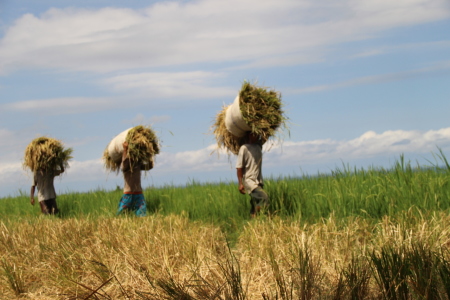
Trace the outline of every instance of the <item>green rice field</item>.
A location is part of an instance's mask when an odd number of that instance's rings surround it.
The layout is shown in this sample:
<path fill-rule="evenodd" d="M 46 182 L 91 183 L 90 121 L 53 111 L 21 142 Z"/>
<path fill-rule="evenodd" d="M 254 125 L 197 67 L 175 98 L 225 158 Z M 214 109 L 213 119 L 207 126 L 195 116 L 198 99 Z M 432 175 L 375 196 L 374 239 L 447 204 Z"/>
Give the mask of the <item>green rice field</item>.
<path fill-rule="evenodd" d="M 149 215 L 141 219 L 130 215 L 115 216 L 122 190 L 60 194 L 57 200 L 61 213 L 57 217 L 40 215 L 39 206 L 30 206 L 28 194 L 0 199 L 0 299 L 307 299 L 450 299 L 450 215 L 450 166 L 441 150 L 436 156 L 437 162 L 428 166 L 420 166 L 404 160 L 403 155 L 390 169 L 378 168 L 359 169 L 343 166 L 330 173 L 296 177 L 266 178 L 265 187 L 272 204 L 263 214 L 252 220 L 249 215 L 249 197 L 239 194 L 236 182 L 208 183 L 191 182 L 183 186 L 148 187 L 145 192 Z"/>

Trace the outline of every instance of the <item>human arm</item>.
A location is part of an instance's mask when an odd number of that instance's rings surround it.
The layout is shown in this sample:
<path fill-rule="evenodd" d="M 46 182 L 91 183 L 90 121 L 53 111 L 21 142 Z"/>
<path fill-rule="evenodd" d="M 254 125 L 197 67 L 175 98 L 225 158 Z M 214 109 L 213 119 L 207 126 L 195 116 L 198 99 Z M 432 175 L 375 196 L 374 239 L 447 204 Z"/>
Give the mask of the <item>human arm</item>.
<path fill-rule="evenodd" d="M 236 164 L 237 175 L 238 181 L 238 187 L 239 191 L 241 194 L 245 194 L 245 187 L 243 182 L 244 174 L 245 161 L 246 155 L 244 154 L 246 149 L 244 146 L 241 146 L 241 148 L 239 150 L 237 159 Z"/>
<path fill-rule="evenodd" d="M 125 172 L 129 171 L 130 167 L 128 153 L 128 149 L 129 145 L 127 141 L 124 141 L 123 146 L 122 158 L 121 167 L 123 172 Z"/>
<path fill-rule="evenodd" d="M 237 168 L 238 185 L 239 192 L 242 194 L 245 194 L 245 188 L 243 182 L 243 169 L 241 168 Z"/>
<path fill-rule="evenodd" d="M 54 171 L 54 175 L 57 176 L 61 174 L 65 171 L 64 165 L 62 162 L 59 166 L 59 170 L 57 167 Z"/>
<path fill-rule="evenodd" d="M 34 195 L 35 193 L 35 187 L 36 186 L 32 185 L 30 191 L 30 201 L 31 205 L 34 205 L 35 203 Z"/>
<path fill-rule="evenodd" d="M 125 141 L 124 140 L 123 145 L 122 160 L 125 160 L 127 158 L 128 148 L 129 145 L 127 141 Z"/>

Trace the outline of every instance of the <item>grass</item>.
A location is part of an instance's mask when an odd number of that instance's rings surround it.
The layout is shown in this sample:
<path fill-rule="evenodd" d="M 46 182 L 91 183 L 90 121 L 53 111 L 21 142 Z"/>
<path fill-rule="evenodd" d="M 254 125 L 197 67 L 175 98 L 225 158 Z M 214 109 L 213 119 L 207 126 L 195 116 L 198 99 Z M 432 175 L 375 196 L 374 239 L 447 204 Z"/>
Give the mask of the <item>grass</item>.
<path fill-rule="evenodd" d="M 281 217 L 311 223 L 317 222 L 332 215 L 339 219 L 350 217 L 361 217 L 378 221 L 385 216 L 395 216 L 407 210 L 411 210 L 417 214 L 434 212 L 447 211 L 450 207 L 450 171 L 446 168 L 413 166 L 401 158 L 392 169 L 374 168 L 364 169 L 338 168 L 330 174 L 320 174 L 313 176 L 266 178 L 264 187 L 271 199 L 270 213 Z M 249 219 L 249 198 L 239 193 L 235 182 L 209 183 L 200 183 L 193 181 L 183 186 L 175 186 L 149 187 L 144 190 L 149 212 L 165 215 L 185 213 L 189 219 L 215 223 L 225 226 L 236 226 Z M 68 193 L 59 195 L 57 200 L 62 212 L 61 217 L 96 216 L 111 216 L 115 214 L 117 204 L 121 196 L 121 191 L 110 191 L 96 190 L 85 193 Z M 39 208 L 30 206 L 27 193 L 23 192 L 19 197 L 1 198 L 0 217 L 7 219 L 15 215 L 23 216 L 39 214 Z"/>
<path fill-rule="evenodd" d="M 149 211 L 149 217 L 114 216 L 122 191 L 92 191 L 88 193 L 70 193 L 59 195 L 58 204 L 62 212 L 59 217 L 41 216 L 38 207 L 30 206 L 28 195 L 0 199 L 0 294 L 7 299 L 18 297 L 33 299 L 339 299 L 450 299 L 450 253 L 447 249 L 450 242 L 449 185 L 450 172 L 448 168 L 412 166 L 401 157 L 392 169 L 353 169 L 344 166 L 328 175 L 276 178 L 267 178 L 265 188 L 273 201 L 268 214 L 250 220 L 248 196 L 240 196 L 235 183 L 201 184 L 193 181 L 184 186 L 151 187 L 144 189 Z"/>

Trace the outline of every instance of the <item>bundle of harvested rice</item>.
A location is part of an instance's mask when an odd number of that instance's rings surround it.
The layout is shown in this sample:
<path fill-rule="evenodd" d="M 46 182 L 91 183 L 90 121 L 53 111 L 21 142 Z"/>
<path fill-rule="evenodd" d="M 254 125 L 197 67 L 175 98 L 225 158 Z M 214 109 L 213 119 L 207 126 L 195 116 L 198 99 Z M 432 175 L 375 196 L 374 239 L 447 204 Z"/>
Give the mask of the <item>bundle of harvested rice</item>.
<path fill-rule="evenodd" d="M 221 112 L 218 113 L 216 117 L 216 121 L 212 128 L 214 128 L 213 132 L 216 138 L 217 143 L 219 148 L 222 147 L 228 151 L 234 154 L 238 154 L 240 148 L 245 142 L 245 137 L 238 137 L 234 135 L 227 129 L 225 119 L 227 110 L 229 109 L 231 105 L 229 106 L 224 106 Z"/>
<path fill-rule="evenodd" d="M 240 91 L 233 104 L 223 108 L 221 112 L 217 114 L 215 123 L 212 127 L 219 148 L 222 147 L 232 153 L 237 154 L 241 145 L 245 144 L 245 133 L 250 131 L 260 136 L 263 144 L 268 140 L 275 136 L 280 127 L 286 128 L 286 123 L 287 119 L 282 108 L 281 93 L 244 81 Z"/>
<path fill-rule="evenodd" d="M 64 149 L 62 142 L 58 140 L 52 138 L 44 137 L 40 137 L 33 140 L 27 147 L 25 151 L 23 164 L 24 168 L 28 168 L 32 171 L 41 170 L 58 170 L 62 165 L 65 169 L 69 167 L 68 161 L 73 158 L 71 155 L 74 149 L 70 148 Z"/>
<path fill-rule="evenodd" d="M 280 108 L 282 108 L 281 94 L 278 92 L 244 82 L 239 95 L 240 97 L 240 108 L 243 118 L 250 127 L 252 132 L 261 136 L 262 140 L 267 140 L 274 135 L 280 126 L 286 127 L 286 123 L 287 117 L 284 116 L 284 111 Z"/>
<path fill-rule="evenodd" d="M 128 141 L 128 149 L 127 154 L 132 164 L 140 164 L 143 170 L 147 171 L 153 168 L 154 164 L 154 155 L 159 154 L 160 148 L 157 136 L 150 127 L 139 125 L 123 132 L 114 138 L 108 145 L 103 154 L 104 165 L 106 169 L 119 172 L 122 158 L 123 147 L 122 145 L 124 141 Z"/>

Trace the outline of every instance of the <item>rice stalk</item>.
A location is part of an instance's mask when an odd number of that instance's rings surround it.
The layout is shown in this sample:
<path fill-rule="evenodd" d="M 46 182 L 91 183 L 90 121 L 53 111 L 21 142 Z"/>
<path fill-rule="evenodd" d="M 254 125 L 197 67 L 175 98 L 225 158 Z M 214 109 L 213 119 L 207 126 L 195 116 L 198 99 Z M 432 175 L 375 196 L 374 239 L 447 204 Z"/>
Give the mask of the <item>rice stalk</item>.
<path fill-rule="evenodd" d="M 320 292 L 320 288 L 324 275 L 321 271 L 321 264 L 319 259 L 313 259 L 312 249 L 306 242 L 303 247 L 298 247 L 297 260 L 297 265 L 292 269 L 294 280 L 293 279 L 294 286 L 298 291 L 299 295 L 298 296 L 299 299 L 304 300 L 312 299 L 319 296 Z"/>
<path fill-rule="evenodd" d="M 281 94 L 274 90 L 244 81 L 239 94 L 240 96 L 240 108 L 243 118 L 252 129 L 252 132 L 260 136 L 263 141 L 266 141 L 275 135 L 277 130 L 282 126 L 286 127 L 286 123 L 287 119 L 284 115 L 284 111 L 282 109 L 283 104 L 281 100 Z"/>
<path fill-rule="evenodd" d="M 158 139 L 154 131 L 148 126 L 138 125 L 129 130 L 125 139 L 128 144 L 128 149 L 127 154 L 133 167 L 136 164 L 141 165 L 141 169 L 145 171 L 151 170 L 154 166 L 154 156 L 160 153 L 160 147 Z M 110 155 L 107 148 L 104 150 L 102 159 L 103 159 L 105 168 L 109 170 L 117 172 L 120 170 L 121 160 L 114 161 Z"/>
<path fill-rule="evenodd" d="M 276 135 L 277 131 L 282 127 L 287 128 L 286 123 L 287 119 L 282 108 L 283 104 L 281 100 L 281 93 L 244 81 L 239 94 L 239 103 L 242 117 L 253 133 L 260 136 L 262 145 L 268 140 Z M 245 137 L 237 137 L 228 131 L 225 124 L 225 116 L 230 105 L 223 107 L 221 111 L 217 114 L 215 122 L 211 128 L 216 139 L 218 148 L 223 148 L 228 152 L 234 154 L 238 154 L 240 148 L 245 142 Z"/>
<path fill-rule="evenodd" d="M 120 163 L 116 161 L 113 160 L 109 153 L 108 148 L 109 147 L 106 147 L 103 153 L 102 160 L 103 160 L 105 169 L 117 172 L 120 170 Z"/>
<path fill-rule="evenodd" d="M 41 170 L 52 170 L 59 169 L 61 166 L 65 168 L 69 167 L 68 161 L 73 158 L 71 155 L 73 151 L 72 147 L 64 149 L 64 147 L 61 141 L 52 138 L 44 137 L 40 137 L 33 140 L 27 147 L 25 151 L 24 158 L 23 167 L 28 168 L 32 171 Z"/>
<path fill-rule="evenodd" d="M 403 247 L 396 248 L 392 246 L 383 246 L 379 255 L 374 251 L 371 255 L 371 259 L 373 266 L 376 280 L 386 299 L 409 299 L 410 293 L 407 283 L 408 276 L 410 275 L 410 262 L 405 257 L 405 253 Z"/>
<path fill-rule="evenodd" d="M 290 300 L 294 299 L 293 290 L 294 292 L 294 284 L 291 279 L 290 281 L 287 277 L 281 269 L 281 268 L 275 257 L 273 249 L 269 247 L 268 251 L 268 255 L 270 260 L 270 263 L 274 277 L 277 288 L 275 299 Z M 268 296 L 264 294 L 262 297 L 267 298 Z"/>
<path fill-rule="evenodd" d="M 136 163 L 143 164 L 145 170 L 149 170 L 153 168 L 154 163 L 153 159 L 154 155 L 159 154 L 160 150 L 159 142 L 155 133 L 150 127 L 140 125 L 131 129 L 128 133 L 126 139 L 129 145 L 127 154 L 130 159 L 132 163 Z"/>
<path fill-rule="evenodd" d="M 156 280 L 156 285 L 164 291 L 163 299 L 176 299 L 191 300 L 196 299 L 190 295 L 189 290 L 185 283 L 178 282 L 171 273 L 172 272 L 168 271 L 168 278 L 160 278 Z"/>
<path fill-rule="evenodd" d="M 213 126 L 213 134 L 215 135 L 218 147 L 225 149 L 233 154 L 237 155 L 241 146 L 245 143 L 245 138 L 241 137 L 237 137 L 230 133 L 227 129 L 225 123 L 225 118 L 226 112 L 229 106 L 224 106 L 222 110 L 218 113 L 216 117 L 216 121 Z"/>
<path fill-rule="evenodd" d="M 218 264 L 226 282 L 224 287 L 225 299 L 242 300 L 247 299 L 247 289 L 243 285 L 243 279 L 241 267 L 239 261 L 232 251 L 229 244 L 227 242 L 228 249 L 228 253 L 224 263 L 218 263 Z"/>
<path fill-rule="evenodd" d="M 3 257 L 2 263 L 3 273 L 6 278 L 9 285 L 16 295 L 18 296 L 23 293 L 25 293 L 24 280 L 23 280 L 21 272 L 19 272 L 15 264 L 8 263 Z"/>
<path fill-rule="evenodd" d="M 440 262 L 437 269 L 440 278 L 443 286 L 443 290 L 442 294 L 446 294 L 448 299 L 450 299 L 450 261 L 447 259 L 445 254 L 441 251 L 441 253 L 439 253 L 439 260 Z"/>
<path fill-rule="evenodd" d="M 371 276 L 369 262 L 364 258 L 358 257 L 352 254 L 351 259 L 346 268 L 341 270 L 334 299 L 343 299 L 345 295 L 349 299 L 355 300 L 362 299 L 366 299 L 369 294 L 369 284 Z"/>
<path fill-rule="evenodd" d="M 412 290 L 422 299 L 440 299 L 441 292 L 439 289 L 440 282 L 439 281 L 439 271 L 440 260 L 439 255 L 432 251 L 428 245 L 423 243 L 414 243 L 411 247 L 407 254 L 407 257 L 410 262 L 411 273 L 409 282 Z"/>

